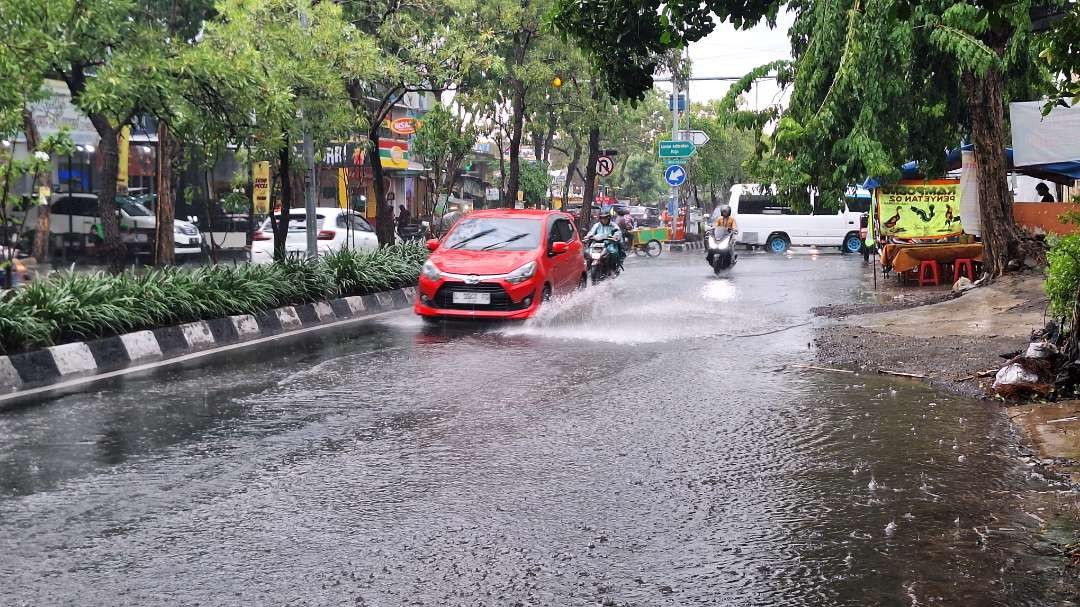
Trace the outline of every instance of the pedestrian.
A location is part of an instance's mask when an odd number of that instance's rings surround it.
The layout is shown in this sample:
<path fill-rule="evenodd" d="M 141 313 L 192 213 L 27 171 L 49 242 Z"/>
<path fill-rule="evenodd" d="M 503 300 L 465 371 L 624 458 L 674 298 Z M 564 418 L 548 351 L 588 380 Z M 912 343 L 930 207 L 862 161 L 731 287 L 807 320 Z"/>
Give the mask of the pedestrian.
<path fill-rule="evenodd" d="M 1037 192 L 1041 198 L 1040 202 L 1055 202 L 1054 196 L 1050 193 L 1049 188 L 1046 183 L 1040 182 L 1036 187 Z"/>
<path fill-rule="evenodd" d="M 400 204 L 397 219 L 397 230 L 402 239 L 406 239 L 406 231 L 410 222 L 410 213 L 404 204 Z"/>

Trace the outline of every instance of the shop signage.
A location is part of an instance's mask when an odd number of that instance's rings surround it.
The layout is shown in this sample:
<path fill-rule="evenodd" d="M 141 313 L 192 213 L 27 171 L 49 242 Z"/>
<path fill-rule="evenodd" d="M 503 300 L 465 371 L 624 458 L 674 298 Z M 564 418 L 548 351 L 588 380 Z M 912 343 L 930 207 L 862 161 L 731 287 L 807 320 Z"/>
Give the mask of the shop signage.
<path fill-rule="evenodd" d="M 407 117 L 403 117 L 401 118 L 393 119 L 390 123 L 390 129 L 393 133 L 401 135 L 411 135 L 416 132 L 417 122 L 415 118 Z"/>
<path fill-rule="evenodd" d="M 253 163 L 252 167 L 253 187 L 253 211 L 255 215 L 265 215 L 269 213 L 270 209 L 270 169 L 269 162 L 264 161 Z"/>
<path fill-rule="evenodd" d="M 960 214 L 960 182 L 956 180 L 912 180 L 881 187 L 876 190 L 878 217 L 881 235 L 900 239 L 919 238 L 943 238 L 960 235 L 963 231 Z"/>

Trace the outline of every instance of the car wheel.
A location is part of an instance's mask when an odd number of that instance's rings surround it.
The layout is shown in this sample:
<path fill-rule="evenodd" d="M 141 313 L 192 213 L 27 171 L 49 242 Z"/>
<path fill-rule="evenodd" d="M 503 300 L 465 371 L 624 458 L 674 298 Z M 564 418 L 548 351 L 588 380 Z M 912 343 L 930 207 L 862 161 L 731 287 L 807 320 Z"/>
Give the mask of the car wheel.
<path fill-rule="evenodd" d="M 552 297 L 552 290 L 550 285 L 545 285 L 542 292 L 541 298 L 541 302 L 544 303 L 551 301 Z"/>
<path fill-rule="evenodd" d="M 841 250 L 845 253 L 859 253 L 863 246 L 863 244 L 858 234 L 852 233 L 847 236 L 844 241 L 844 244 Z"/>
<path fill-rule="evenodd" d="M 766 244 L 767 249 L 772 253 L 781 254 L 785 253 L 788 250 L 789 244 L 788 240 L 782 235 L 771 235 Z"/>

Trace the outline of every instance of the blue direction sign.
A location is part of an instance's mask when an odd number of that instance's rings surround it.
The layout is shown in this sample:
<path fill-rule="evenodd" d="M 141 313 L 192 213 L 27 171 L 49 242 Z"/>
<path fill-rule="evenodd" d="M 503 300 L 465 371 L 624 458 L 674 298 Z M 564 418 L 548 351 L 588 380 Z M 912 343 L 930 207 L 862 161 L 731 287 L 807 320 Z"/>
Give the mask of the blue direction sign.
<path fill-rule="evenodd" d="M 679 165 L 669 165 L 664 172 L 664 177 L 666 182 L 669 186 L 676 187 L 681 185 L 685 182 L 687 174 L 685 169 Z"/>

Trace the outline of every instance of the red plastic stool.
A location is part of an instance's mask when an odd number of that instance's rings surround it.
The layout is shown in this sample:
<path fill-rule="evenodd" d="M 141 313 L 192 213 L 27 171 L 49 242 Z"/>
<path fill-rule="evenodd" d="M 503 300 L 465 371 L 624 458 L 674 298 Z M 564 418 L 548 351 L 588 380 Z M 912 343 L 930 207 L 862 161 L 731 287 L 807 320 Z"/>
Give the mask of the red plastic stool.
<path fill-rule="evenodd" d="M 974 267 L 973 260 L 969 258 L 960 258 L 953 261 L 953 283 L 957 282 L 961 276 L 966 276 L 969 280 L 974 280 Z"/>
<path fill-rule="evenodd" d="M 936 285 L 940 285 L 940 266 L 938 261 L 934 260 L 925 260 L 920 263 L 918 275 L 919 286 Z"/>

